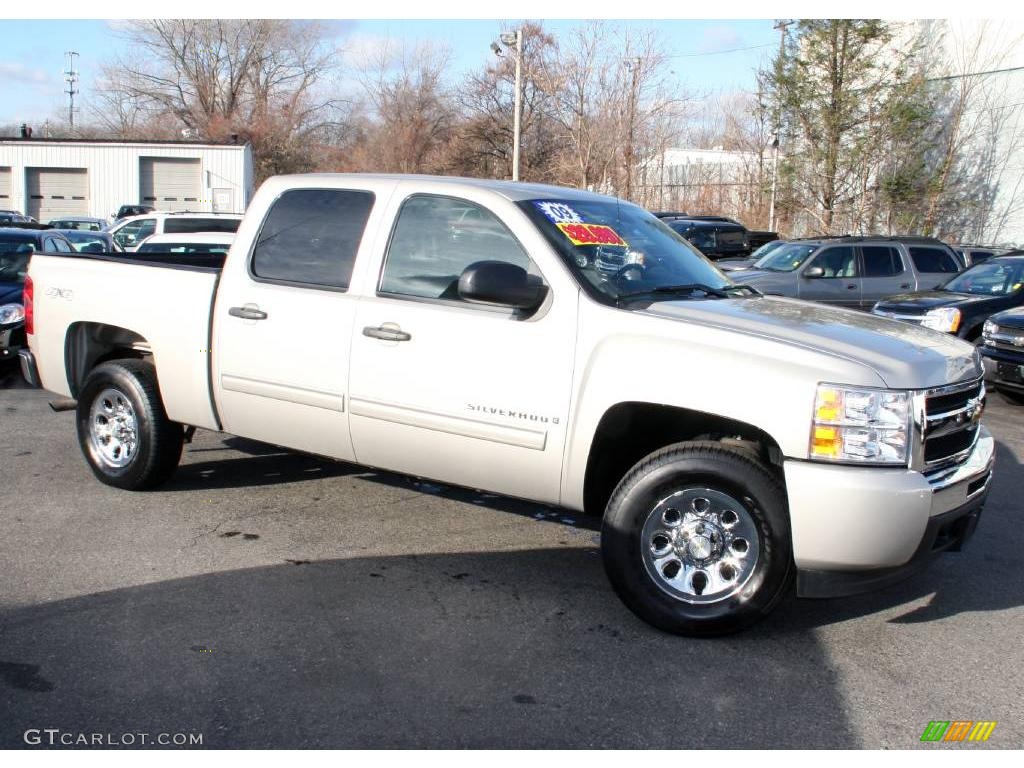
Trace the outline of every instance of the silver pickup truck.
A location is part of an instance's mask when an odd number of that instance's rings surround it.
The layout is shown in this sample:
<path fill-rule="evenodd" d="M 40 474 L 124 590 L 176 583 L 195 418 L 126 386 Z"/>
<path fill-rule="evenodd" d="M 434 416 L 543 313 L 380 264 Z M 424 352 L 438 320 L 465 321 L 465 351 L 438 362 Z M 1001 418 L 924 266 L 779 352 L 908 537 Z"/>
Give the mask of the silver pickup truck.
<path fill-rule="evenodd" d="M 99 481 L 128 490 L 148 489 L 172 478 L 189 427 L 219 430 L 312 453 L 604 516 L 600 548 L 611 584 L 630 610 L 669 632 L 709 636 L 744 628 L 770 612 L 794 582 L 801 596 L 843 595 L 888 584 L 917 570 L 941 551 L 962 546 L 977 524 L 991 477 L 994 441 L 980 421 L 985 393 L 978 353 L 964 341 L 912 325 L 791 299 L 767 297 L 734 283 L 664 223 L 629 202 L 571 189 L 480 180 L 368 175 L 311 175 L 271 178 L 257 194 L 222 265 L 212 257 L 33 255 L 25 288 L 25 376 L 49 390 L 77 399 L 77 433 L 83 455 Z"/>

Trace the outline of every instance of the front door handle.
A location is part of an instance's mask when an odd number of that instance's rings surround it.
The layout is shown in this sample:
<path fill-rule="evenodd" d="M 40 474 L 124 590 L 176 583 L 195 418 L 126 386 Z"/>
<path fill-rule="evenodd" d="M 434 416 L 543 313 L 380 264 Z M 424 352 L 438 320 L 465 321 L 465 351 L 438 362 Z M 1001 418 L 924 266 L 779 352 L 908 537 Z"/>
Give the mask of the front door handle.
<path fill-rule="evenodd" d="M 912 287 L 910 283 L 904 283 L 899 286 L 900 288 L 905 290 L 910 289 Z"/>
<path fill-rule="evenodd" d="M 407 341 L 411 340 L 411 334 L 401 330 L 396 324 L 387 323 L 376 327 L 370 326 L 364 327 L 362 332 L 364 336 L 389 341 Z"/>
<path fill-rule="evenodd" d="M 855 284 L 849 284 L 845 287 L 849 290 L 855 290 L 857 287 L 857 285 Z"/>
<path fill-rule="evenodd" d="M 250 320 L 262 320 L 268 317 L 267 313 L 259 309 L 254 305 L 248 304 L 241 307 L 231 307 L 229 310 L 229 316 Z"/>

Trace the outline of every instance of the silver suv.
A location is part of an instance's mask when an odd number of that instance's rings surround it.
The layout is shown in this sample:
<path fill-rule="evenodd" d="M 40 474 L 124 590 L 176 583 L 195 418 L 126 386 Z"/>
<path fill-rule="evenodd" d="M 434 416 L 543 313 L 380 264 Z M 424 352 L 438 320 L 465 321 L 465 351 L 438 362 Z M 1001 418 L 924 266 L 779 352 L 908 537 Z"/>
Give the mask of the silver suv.
<path fill-rule="evenodd" d="M 951 248 L 937 239 L 918 237 L 847 237 L 841 237 L 790 241 L 774 249 L 748 269 L 729 272 L 736 282 L 750 285 L 767 294 L 788 296 L 856 309 L 870 310 L 877 301 L 894 294 L 935 288 L 963 269 L 963 264 Z"/>

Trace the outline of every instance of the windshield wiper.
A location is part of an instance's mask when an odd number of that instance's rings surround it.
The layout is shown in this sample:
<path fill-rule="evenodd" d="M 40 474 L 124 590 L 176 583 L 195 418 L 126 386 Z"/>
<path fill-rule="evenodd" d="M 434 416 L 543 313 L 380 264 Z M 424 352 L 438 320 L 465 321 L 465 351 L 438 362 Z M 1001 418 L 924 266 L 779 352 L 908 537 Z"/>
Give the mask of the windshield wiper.
<path fill-rule="evenodd" d="M 669 285 L 622 294 L 616 297 L 616 302 L 620 303 L 625 300 L 660 294 L 691 294 L 696 291 L 700 291 L 709 296 L 714 296 L 720 298 L 728 298 L 727 290 L 734 286 L 728 286 L 717 288 L 699 283 L 691 283 L 691 284 Z"/>
<path fill-rule="evenodd" d="M 754 287 L 746 284 L 734 284 L 725 286 L 721 290 L 725 291 L 746 290 L 755 295 L 762 295 L 760 291 Z"/>

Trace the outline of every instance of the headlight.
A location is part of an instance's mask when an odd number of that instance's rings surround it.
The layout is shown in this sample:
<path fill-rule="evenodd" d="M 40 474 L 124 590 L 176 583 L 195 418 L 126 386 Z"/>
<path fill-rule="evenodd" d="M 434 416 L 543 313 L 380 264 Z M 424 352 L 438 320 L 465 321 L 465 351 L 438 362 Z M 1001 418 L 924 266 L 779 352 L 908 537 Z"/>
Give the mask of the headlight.
<path fill-rule="evenodd" d="M 811 459 L 841 462 L 904 465 L 908 462 L 910 442 L 910 397 L 909 392 L 850 387 L 820 383 L 816 392 L 809 453 Z"/>
<path fill-rule="evenodd" d="M 991 320 L 986 320 L 983 326 L 983 337 L 986 342 L 990 342 L 995 335 L 999 333 L 999 326 Z"/>
<path fill-rule="evenodd" d="M 959 309 L 947 307 L 930 310 L 926 312 L 922 321 L 922 326 L 939 331 L 949 333 L 956 333 L 959 327 L 961 320 L 961 313 Z"/>
<path fill-rule="evenodd" d="M 24 320 L 24 309 L 22 305 L 18 304 L 7 304 L 5 305 L 0 305 L 0 325 L 4 325 L 16 323 Z"/>

